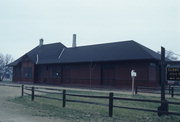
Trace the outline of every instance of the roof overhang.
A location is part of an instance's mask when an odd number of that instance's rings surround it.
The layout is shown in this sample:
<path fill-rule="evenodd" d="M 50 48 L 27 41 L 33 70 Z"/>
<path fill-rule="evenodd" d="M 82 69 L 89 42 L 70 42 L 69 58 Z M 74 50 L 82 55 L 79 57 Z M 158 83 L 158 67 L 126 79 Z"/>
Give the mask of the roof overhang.
<path fill-rule="evenodd" d="M 175 65 L 180 65 L 180 61 L 166 61 L 166 64 Z"/>

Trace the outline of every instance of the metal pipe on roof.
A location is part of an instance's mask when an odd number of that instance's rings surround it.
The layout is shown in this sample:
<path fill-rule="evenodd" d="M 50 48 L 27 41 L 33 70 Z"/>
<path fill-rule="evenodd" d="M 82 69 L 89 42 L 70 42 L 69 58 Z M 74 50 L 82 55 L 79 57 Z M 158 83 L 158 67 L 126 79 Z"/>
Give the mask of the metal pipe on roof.
<path fill-rule="evenodd" d="M 39 47 L 43 45 L 44 40 L 41 38 L 39 41 Z"/>
<path fill-rule="evenodd" d="M 72 47 L 76 47 L 76 34 L 73 34 L 73 40 Z"/>

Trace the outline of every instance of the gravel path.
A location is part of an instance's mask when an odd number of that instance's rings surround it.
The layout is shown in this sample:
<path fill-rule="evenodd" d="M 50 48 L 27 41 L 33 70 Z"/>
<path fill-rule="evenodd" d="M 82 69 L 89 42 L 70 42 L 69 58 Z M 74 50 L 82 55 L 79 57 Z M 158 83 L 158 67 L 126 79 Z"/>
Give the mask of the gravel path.
<path fill-rule="evenodd" d="M 29 114 L 28 113 L 28 108 L 24 108 L 24 107 L 25 106 L 10 102 L 8 99 L 15 97 L 20 96 L 21 90 L 20 92 L 20 88 L 15 88 L 4 86 L 0 86 L 0 122 L 66 122 L 68 121 L 58 118 L 43 117 L 37 116 L 33 116 Z"/>

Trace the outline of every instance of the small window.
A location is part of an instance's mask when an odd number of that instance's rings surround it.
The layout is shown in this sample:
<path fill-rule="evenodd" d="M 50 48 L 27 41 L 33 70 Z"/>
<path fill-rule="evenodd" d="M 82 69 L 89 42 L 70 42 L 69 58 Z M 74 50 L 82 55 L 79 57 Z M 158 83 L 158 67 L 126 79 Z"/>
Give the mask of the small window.
<path fill-rule="evenodd" d="M 152 67 L 155 67 L 157 65 L 154 63 L 150 63 L 151 68 Z"/>
<path fill-rule="evenodd" d="M 52 78 L 60 78 L 60 68 L 56 66 L 53 66 L 52 69 Z"/>
<path fill-rule="evenodd" d="M 58 72 L 53 72 L 53 75 L 52 73 L 53 78 L 60 78 L 60 73 Z"/>
<path fill-rule="evenodd" d="M 157 75 L 156 69 L 157 71 L 156 66 L 156 64 L 154 63 L 150 63 L 149 68 L 149 81 L 156 81 L 156 76 L 157 78 L 156 74 Z"/>

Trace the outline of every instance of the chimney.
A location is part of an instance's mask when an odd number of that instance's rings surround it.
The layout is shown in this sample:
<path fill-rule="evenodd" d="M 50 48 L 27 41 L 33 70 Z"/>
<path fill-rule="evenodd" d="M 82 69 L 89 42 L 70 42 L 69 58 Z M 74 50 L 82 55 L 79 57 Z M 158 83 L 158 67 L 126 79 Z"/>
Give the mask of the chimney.
<path fill-rule="evenodd" d="M 76 47 L 76 34 L 73 34 L 73 40 L 72 47 Z"/>
<path fill-rule="evenodd" d="M 43 41 L 42 37 L 39 41 L 39 46 L 40 48 L 43 44 L 44 39 Z"/>

